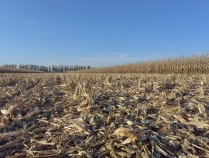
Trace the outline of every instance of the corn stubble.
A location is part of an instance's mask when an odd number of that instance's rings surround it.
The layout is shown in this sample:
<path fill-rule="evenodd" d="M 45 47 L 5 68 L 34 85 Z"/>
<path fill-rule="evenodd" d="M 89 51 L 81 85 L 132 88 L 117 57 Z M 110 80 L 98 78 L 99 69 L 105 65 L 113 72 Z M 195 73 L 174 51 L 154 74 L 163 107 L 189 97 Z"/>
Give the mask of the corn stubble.
<path fill-rule="evenodd" d="M 152 75 L 120 74 L 81 74 L 1 74 L 0 81 L 0 152 L 0 157 L 99 157 L 140 157 L 144 158 L 177 157 L 181 158 L 194 157 L 209 157 L 209 122 L 208 118 L 209 106 L 209 75 Z"/>
<path fill-rule="evenodd" d="M 43 71 L 32 70 L 24 69 L 14 68 L 0 67 L 0 73 L 43 73 Z"/>

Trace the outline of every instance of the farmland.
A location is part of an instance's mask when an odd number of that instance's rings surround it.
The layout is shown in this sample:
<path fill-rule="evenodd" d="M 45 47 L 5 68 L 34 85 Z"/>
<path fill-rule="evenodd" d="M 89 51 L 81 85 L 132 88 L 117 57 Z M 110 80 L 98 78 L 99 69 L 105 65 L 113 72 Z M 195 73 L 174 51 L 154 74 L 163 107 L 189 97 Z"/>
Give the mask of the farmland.
<path fill-rule="evenodd" d="M 43 71 L 30 70 L 24 69 L 9 68 L 5 67 L 0 67 L 0 73 L 42 73 Z"/>
<path fill-rule="evenodd" d="M 180 74 L 176 75 L 172 74 L 122 74 L 88 73 L 48 74 L 43 73 L 39 74 L 0 74 L 0 153 L 0 157 L 110 157 L 177 157 L 181 158 L 190 157 L 209 157 L 209 122 L 208 118 L 209 106 L 209 75 L 204 74 L 194 75 Z"/>
<path fill-rule="evenodd" d="M 105 67 L 96 69 L 86 70 L 82 70 L 82 72 L 95 73 L 129 73 L 152 74 L 156 73 L 161 74 L 171 74 L 169 73 L 178 74 L 208 74 L 209 72 L 209 54 L 205 54 L 207 55 L 203 55 L 179 58 L 170 58 L 158 60 L 142 61 L 138 63 L 132 64 L 120 65 Z"/>

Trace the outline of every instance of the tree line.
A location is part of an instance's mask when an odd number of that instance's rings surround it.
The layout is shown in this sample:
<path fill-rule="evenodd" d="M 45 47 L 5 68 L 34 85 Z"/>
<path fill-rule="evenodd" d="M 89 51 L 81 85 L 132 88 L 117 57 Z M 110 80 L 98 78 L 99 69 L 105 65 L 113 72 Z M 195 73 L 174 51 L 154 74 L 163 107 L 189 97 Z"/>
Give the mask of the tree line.
<path fill-rule="evenodd" d="M 66 65 L 60 65 L 44 66 L 37 65 L 27 64 L 22 64 L 18 65 L 14 64 L 6 64 L 1 67 L 4 67 L 18 69 L 18 68 L 21 69 L 34 70 L 46 72 L 60 72 L 75 71 L 82 70 L 91 69 L 91 66 L 82 66 L 76 65 L 72 66 Z"/>

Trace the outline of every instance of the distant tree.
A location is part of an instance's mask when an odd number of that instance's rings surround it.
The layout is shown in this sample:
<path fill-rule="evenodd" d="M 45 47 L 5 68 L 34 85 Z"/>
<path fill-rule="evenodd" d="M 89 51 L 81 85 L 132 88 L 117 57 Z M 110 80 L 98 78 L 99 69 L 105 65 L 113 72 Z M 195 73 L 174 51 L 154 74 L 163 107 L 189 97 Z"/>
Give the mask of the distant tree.
<path fill-rule="evenodd" d="M 72 66 L 64 65 L 54 65 L 50 66 L 46 67 L 48 66 L 45 66 L 41 65 L 43 66 L 28 64 L 20 64 L 19 67 L 21 69 L 25 69 L 34 70 L 48 72 L 55 72 L 64 73 L 70 71 L 75 71 L 80 70 L 91 69 L 91 67 L 89 66 L 85 66 L 73 65 L 75 66 L 71 65 Z M 17 68 L 17 65 L 13 64 L 6 64 L 8 65 L 3 65 L 4 67 L 8 67 Z"/>
<path fill-rule="evenodd" d="M 15 64 L 6 64 L 2 66 L 4 67 L 13 68 L 17 68 L 17 65 Z"/>
<path fill-rule="evenodd" d="M 53 71 L 50 69 L 52 69 L 50 65 L 48 68 L 48 72 L 49 72 Z"/>

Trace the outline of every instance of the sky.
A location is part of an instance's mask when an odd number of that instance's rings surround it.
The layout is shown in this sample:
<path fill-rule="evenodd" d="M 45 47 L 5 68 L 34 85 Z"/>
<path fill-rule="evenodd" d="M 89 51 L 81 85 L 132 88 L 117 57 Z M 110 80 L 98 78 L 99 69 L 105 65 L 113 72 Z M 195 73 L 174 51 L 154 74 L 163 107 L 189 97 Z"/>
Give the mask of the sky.
<path fill-rule="evenodd" d="M 188 56 L 204 54 L 209 52 L 209 0 L 110 0 L 0 0 L 0 65 L 7 64 L 36 64 L 49 66 L 53 64 L 82 65 L 88 65 L 98 67 L 134 63 L 142 61 L 153 60 L 164 58 Z"/>

